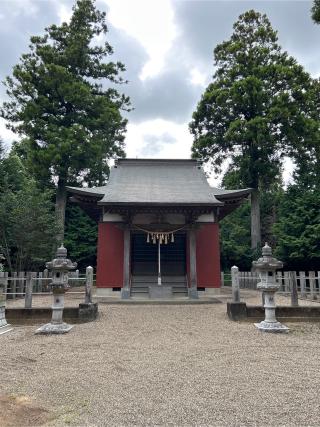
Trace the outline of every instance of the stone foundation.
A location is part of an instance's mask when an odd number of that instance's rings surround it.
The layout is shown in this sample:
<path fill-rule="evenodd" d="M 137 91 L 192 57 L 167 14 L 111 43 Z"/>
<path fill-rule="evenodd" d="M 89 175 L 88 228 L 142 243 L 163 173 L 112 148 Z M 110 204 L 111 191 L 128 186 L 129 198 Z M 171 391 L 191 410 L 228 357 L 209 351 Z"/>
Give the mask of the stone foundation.
<path fill-rule="evenodd" d="M 205 288 L 204 295 L 207 296 L 215 296 L 219 294 L 220 292 L 220 288 Z"/>
<path fill-rule="evenodd" d="M 96 290 L 95 297 L 99 298 L 100 297 L 116 297 L 120 298 L 121 296 L 121 292 L 119 291 L 113 291 L 113 288 L 96 288 Z"/>
<path fill-rule="evenodd" d="M 309 320 L 320 321 L 320 306 L 300 306 L 296 307 L 286 306 L 276 306 L 276 317 L 282 319 L 280 320 L 286 319 L 292 321 L 307 321 Z M 229 319 L 234 321 L 250 319 L 255 320 L 264 320 L 264 307 L 260 306 L 253 306 L 247 305 L 243 302 L 237 303 L 231 302 L 227 302 L 227 312 Z"/>
<path fill-rule="evenodd" d="M 6 316 L 12 323 L 21 324 L 25 322 L 40 322 L 38 323 L 51 321 L 52 310 L 50 307 L 28 308 L 17 308 L 6 308 Z M 63 313 L 63 319 L 69 322 L 73 323 L 73 322 L 77 323 L 86 322 L 94 320 L 98 317 L 98 303 L 94 303 L 88 304 L 82 303 L 77 307 L 65 307 Z"/>

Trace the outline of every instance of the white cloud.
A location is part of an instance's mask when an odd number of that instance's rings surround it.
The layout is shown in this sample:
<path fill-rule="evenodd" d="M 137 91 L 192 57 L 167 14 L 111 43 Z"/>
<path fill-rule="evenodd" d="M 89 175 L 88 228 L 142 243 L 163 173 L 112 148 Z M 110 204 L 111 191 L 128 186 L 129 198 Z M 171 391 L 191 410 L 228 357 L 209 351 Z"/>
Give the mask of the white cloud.
<path fill-rule="evenodd" d="M 295 168 L 295 164 L 294 163 L 290 158 L 286 157 L 284 159 L 283 167 L 283 171 L 282 175 L 285 187 L 289 186 L 288 185 L 293 183 L 293 175 L 292 177 Z"/>
<path fill-rule="evenodd" d="M 159 2 L 147 0 L 105 0 L 109 8 L 108 19 L 112 25 L 124 31 L 131 36 L 137 39 L 145 49 L 149 57 L 149 61 L 145 64 L 139 77 L 143 80 L 156 75 L 164 68 L 165 62 L 165 55 L 170 49 L 177 34 L 177 30 L 174 21 L 174 12 L 170 0 L 163 0 Z"/>
<path fill-rule="evenodd" d="M 13 132 L 6 128 L 6 122 L 4 119 L 0 118 L 0 136 L 3 141 L 4 141 L 5 145 L 9 148 L 14 140 L 19 138 Z"/>
<path fill-rule="evenodd" d="M 190 79 L 189 79 L 192 84 L 196 86 L 206 87 L 208 83 L 208 81 L 209 73 L 206 73 L 201 71 L 197 68 L 192 68 L 190 72 Z"/>
<path fill-rule="evenodd" d="M 128 158 L 183 158 L 187 159 L 191 158 L 191 148 L 193 140 L 192 136 L 189 132 L 188 127 L 188 123 L 178 124 L 170 121 L 159 119 L 142 122 L 139 124 L 129 123 L 127 128 L 126 145 L 126 153 Z M 205 171 L 209 176 L 208 180 L 211 186 L 219 186 L 221 182 L 221 177 L 216 177 L 206 165 Z M 154 136 L 155 146 L 154 154 L 145 155 L 144 152 L 147 145 Z M 163 138 L 163 142 L 161 145 L 161 138 Z"/>
<path fill-rule="evenodd" d="M 128 126 L 126 141 L 126 147 L 127 157 L 132 158 L 141 158 L 146 156 L 143 154 L 146 143 L 149 143 L 151 136 L 154 136 L 155 140 L 157 140 L 157 150 L 155 150 L 155 154 L 148 156 L 151 158 L 190 158 L 191 154 L 192 137 L 189 133 L 187 123 L 183 124 L 178 124 L 173 122 L 160 119 L 146 121 L 139 124 L 129 123 Z M 161 145 L 161 138 L 163 135 L 167 141 L 171 136 L 172 140 L 168 144 L 165 140 Z"/>
<path fill-rule="evenodd" d="M 38 11 L 38 7 L 35 1 L 31 0 L 15 0 L 11 2 L 12 10 L 12 14 L 15 16 L 22 14 L 23 14 L 28 17 L 29 16 L 36 15 Z"/>
<path fill-rule="evenodd" d="M 67 22 L 67 24 L 70 20 L 72 15 L 72 9 L 69 5 L 61 4 L 60 4 L 58 8 L 57 13 L 61 23 L 63 22 Z"/>

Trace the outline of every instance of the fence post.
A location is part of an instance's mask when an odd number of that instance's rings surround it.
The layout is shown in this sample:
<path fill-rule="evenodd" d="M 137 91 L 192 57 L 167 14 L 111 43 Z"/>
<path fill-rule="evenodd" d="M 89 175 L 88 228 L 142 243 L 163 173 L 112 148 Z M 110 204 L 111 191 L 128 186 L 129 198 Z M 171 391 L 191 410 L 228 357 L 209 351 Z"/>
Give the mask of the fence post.
<path fill-rule="evenodd" d="M 25 279 L 25 273 L 23 272 L 19 272 L 18 274 L 19 278 L 18 285 L 19 298 L 21 298 L 24 296 L 22 295 L 25 291 L 25 287 L 24 285 Z"/>
<path fill-rule="evenodd" d="M 49 281 L 47 280 L 42 281 L 44 282 L 44 292 L 48 292 L 49 288 L 49 284 L 48 286 Z M 46 279 L 48 278 L 48 269 L 45 269 L 43 272 L 43 278 Z M 43 293 L 43 288 L 42 291 Z"/>
<path fill-rule="evenodd" d="M 309 279 L 310 291 L 310 295 L 312 300 L 316 300 L 317 299 L 315 291 L 315 272 L 313 271 L 309 271 Z"/>
<path fill-rule="evenodd" d="M 41 293 L 42 291 L 43 293 L 43 279 L 42 281 L 43 274 L 44 273 L 40 272 L 38 274 L 39 281 L 38 279 L 38 289 L 37 291 Z"/>
<path fill-rule="evenodd" d="M 220 277 L 221 275 L 221 287 L 225 286 L 224 285 L 224 272 L 221 272 Z"/>
<path fill-rule="evenodd" d="M 25 297 L 25 308 L 32 308 L 32 291 L 33 283 L 32 274 L 31 272 L 27 272 L 26 278 Z"/>
<path fill-rule="evenodd" d="M 291 305 L 292 307 L 296 307 L 299 306 L 298 300 L 298 296 L 297 281 L 296 272 L 290 272 L 291 291 Z"/>
<path fill-rule="evenodd" d="M 306 298 L 306 284 L 305 273 L 304 271 L 300 271 L 299 273 L 300 285 L 300 293 L 302 298 Z"/>
<path fill-rule="evenodd" d="M 283 291 L 284 290 L 283 287 L 283 283 L 282 278 L 283 278 L 282 274 L 284 274 L 280 271 L 276 272 L 276 281 L 278 282 L 279 286 L 280 286 L 279 291 Z"/>
<path fill-rule="evenodd" d="M 16 298 L 17 284 L 17 272 L 13 272 L 13 276 L 11 282 L 11 291 L 12 293 L 11 298 L 14 299 Z"/>
<path fill-rule="evenodd" d="M 290 275 L 288 271 L 285 271 L 284 274 L 284 289 L 285 293 L 289 293 L 290 291 Z"/>
<path fill-rule="evenodd" d="M 90 304 L 92 303 L 92 294 L 93 276 L 93 268 L 90 266 L 89 265 L 86 269 L 86 275 L 85 294 L 85 303 Z"/>
<path fill-rule="evenodd" d="M 232 294 L 233 302 L 237 303 L 240 302 L 240 298 L 239 281 L 239 269 L 237 266 L 233 266 L 231 269 L 232 287 Z"/>
<path fill-rule="evenodd" d="M 74 277 L 78 279 L 79 277 L 79 270 L 77 270 L 79 269 L 75 270 L 75 276 Z M 80 283 L 77 281 L 75 281 L 75 285 L 78 286 L 79 286 Z"/>

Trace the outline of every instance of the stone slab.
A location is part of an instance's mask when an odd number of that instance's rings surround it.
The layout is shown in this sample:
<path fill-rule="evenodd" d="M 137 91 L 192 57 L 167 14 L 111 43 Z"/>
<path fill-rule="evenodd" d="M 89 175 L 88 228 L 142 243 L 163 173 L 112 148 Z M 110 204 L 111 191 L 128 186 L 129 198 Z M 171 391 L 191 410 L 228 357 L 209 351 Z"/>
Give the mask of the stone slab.
<path fill-rule="evenodd" d="M 172 297 L 172 288 L 171 286 L 161 285 L 159 286 L 149 286 L 149 297 L 152 299 L 162 298 L 163 299 Z"/>
<path fill-rule="evenodd" d="M 55 334 L 64 334 L 69 332 L 73 327 L 73 325 L 70 325 L 66 323 L 57 324 L 49 323 L 42 326 L 36 330 L 35 334 L 44 334 L 48 335 Z"/>
<path fill-rule="evenodd" d="M 7 325 L 0 326 L 0 335 L 4 334 L 13 330 L 12 326 L 9 324 L 5 324 Z"/>
<path fill-rule="evenodd" d="M 223 303 L 218 299 L 213 297 L 203 297 L 196 299 L 191 299 L 185 296 L 183 297 L 176 297 L 174 296 L 167 299 L 160 299 L 162 298 L 153 299 L 149 298 L 148 292 L 145 297 L 141 298 L 137 297 L 132 297 L 126 300 L 125 299 L 109 298 L 99 298 L 99 304 L 101 303 L 111 305 L 198 305 L 215 304 L 219 304 Z"/>
<path fill-rule="evenodd" d="M 222 291 L 221 290 L 220 288 L 205 288 L 204 294 L 206 295 L 204 296 L 213 296 L 220 295 L 218 294 Z"/>

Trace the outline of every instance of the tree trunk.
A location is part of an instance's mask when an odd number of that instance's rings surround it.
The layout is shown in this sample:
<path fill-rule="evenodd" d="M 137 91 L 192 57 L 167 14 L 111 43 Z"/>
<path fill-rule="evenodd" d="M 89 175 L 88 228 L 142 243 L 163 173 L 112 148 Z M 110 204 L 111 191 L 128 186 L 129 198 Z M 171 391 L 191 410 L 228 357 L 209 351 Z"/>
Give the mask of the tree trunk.
<path fill-rule="evenodd" d="M 57 225 L 58 228 L 56 236 L 56 240 L 58 245 L 62 245 L 64 238 L 65 213 L 66 207 L 66 183 L 64 179 L 59 178 L 56 194 L 56 200 L 55 209 Z"/>
<path fill-rule="evenodd" d="M 251 194 L 251 247 L 252 249 L 256 249 L 260 246 L 261 242 L 261 235 L 260 212 L 260 197 L 259 190 L 255 189 Z"/>

